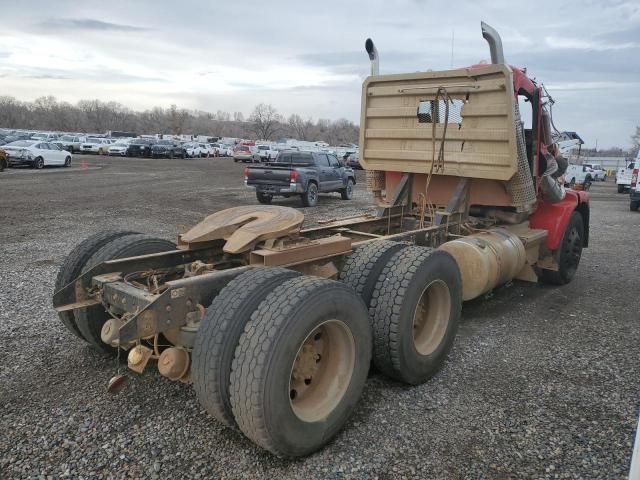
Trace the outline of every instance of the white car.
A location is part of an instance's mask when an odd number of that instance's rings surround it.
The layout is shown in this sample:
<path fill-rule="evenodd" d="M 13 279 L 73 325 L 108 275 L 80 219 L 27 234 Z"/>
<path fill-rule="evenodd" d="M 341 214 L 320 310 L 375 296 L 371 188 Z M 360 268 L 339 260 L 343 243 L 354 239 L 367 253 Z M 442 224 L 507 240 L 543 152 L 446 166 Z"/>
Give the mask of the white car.
<path fill-rule="evenodd" d="M 572 187 L 576 185 L 582 185 L 585 190 L 589 188 L 590 185 L 594 178 L 593 174 L 593 170 L 585 165 L 576 165 L 570 164 L 567 169 L 564 175 L 565 185 Z"/>
<path fill-rule="evenodd" d="M 637 160 L 636 162 L 632 162 L 627 165 L 626 168 L 620 168 L 616 173 L 616 179 L 617 189 L 618 193 L 624 193 L 624 191 L 630 188 L 631 182 L 632 172 L 638 163 Z"/>
<path fill-rule="evenodd" d="M 111 144 L 108 149 L 107 151 L 109 156 L 126 156 L 129 146 L 129 144 L 124 142 L 116 142 L 118 143 Z"/>
<path fill-rule="evenodd" d="M 593 171 L 593 179 L 596 180 L 601 181 L 605 181 L 607 176 L 605 171 L 599 164 L 587 163 L 583 163 L 583 165 L 588 167 L 592 169 Z"/>
<path fill-rule="evenodd" d="M 213 144 L 205 143 L 204 144 L 200 144 L 201 148 L 203 151 L 203 156 L 210 157 L 215 156 L 216 154 L 216 150 Z"/>
<path fill-rule="evenodd" d="M 211 145 L 216 149 L 216 150 L 219 156 L 225 157 L 229 157 L 233 155 L 233 146 L 231 145 L 220 143 L 215 143 Z"/>
<path fill-rule="evenodd" d="M 31 140 L 20 140 L 1 147 L 7 153 L 9 166 L 20 165 L 29 165 L 37 169 L 41 169 L 47 166 L 58 165 L 67 167 L 71 165 L 72 161 L 72 154 L 65 150 L 60 149 L 57 145 L 46 142 Z"/>
<path fill-rule="evenodd" d="M 107 150 L 111 142 L 108 140 L 103 138 L 89 137 L 81 146 L 81 153 L 93 153 L 98 154 L 102 152 Z"/>
<path fill-rule="evenodd" d="M 191 158 L 200 157 L 202 157 L 205 153 L 203 149 L 199 143 L 191 142 L 192 143 L 187 143 L 183 144 L 183 147 L 186 152 L 187 156 Z"/>

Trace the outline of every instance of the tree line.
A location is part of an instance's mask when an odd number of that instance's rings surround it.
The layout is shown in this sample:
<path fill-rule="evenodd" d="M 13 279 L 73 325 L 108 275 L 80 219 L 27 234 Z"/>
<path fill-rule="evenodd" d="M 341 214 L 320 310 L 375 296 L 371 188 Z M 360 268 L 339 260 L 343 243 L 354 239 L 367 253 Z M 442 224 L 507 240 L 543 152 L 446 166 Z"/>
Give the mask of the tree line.
<path fill-rule="evenodd" d="M 110 130 L 133 132 L 140 134 L 192 134 L 265 140 L 274 140 L 279 137 L 287 137 L 310 141 L 324 141 L 332 145 L 358 142 L 359 126 L 344 118 L 336 120 L 304 118 L 296 113 L 285 118 L 272 105 L 258 104 L 246 119 L 242 112 L 228 112 L 219 110 L 215 113 L 179 108 L 175 104 L 167 108 L 156 107 L 142 111 L 135 111 L 119 103 L 96 100 L 82 100 L 74 104 L 58 100 L 52 96 L 40 97 L 31 102 L 19 100 L 9 96 L 0 96 L 0 127 L 18 129 L 88 133 L 103 133 Z"/>

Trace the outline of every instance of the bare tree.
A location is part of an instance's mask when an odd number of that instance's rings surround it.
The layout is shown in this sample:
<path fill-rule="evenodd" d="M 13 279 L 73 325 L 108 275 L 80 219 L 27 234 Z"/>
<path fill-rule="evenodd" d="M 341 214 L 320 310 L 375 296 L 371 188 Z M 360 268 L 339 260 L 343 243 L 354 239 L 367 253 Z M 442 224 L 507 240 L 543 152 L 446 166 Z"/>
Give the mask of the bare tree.
<path fill-rule="evenodd" d="M 244 116 L 242 112 L 234 112 L 233 116 L 233 120 L 236 122 L 244 122 Z"/>
<path fill-rule="evenodd" d="M 282 117 L 278 114 L 276 109 L 272 105 L 262 104 L 258 104 L 254 109 L 249 119 L 252 125 L 252 129 L 258 139 L 265 140 L 271 140 L 274 135 L 281 129 L 281 125 Z"/>
<path fill-rule="evenodd" d="M 300 140 L 310 140 L 310 134 L 313 127 L 313 122 L 311 118 L 306 119 L 308 120 L 303 120 L 301 116 L 297 114 L 292 114 L 288 120 L 288 124 L 291 134 L 296 138 Z"/>

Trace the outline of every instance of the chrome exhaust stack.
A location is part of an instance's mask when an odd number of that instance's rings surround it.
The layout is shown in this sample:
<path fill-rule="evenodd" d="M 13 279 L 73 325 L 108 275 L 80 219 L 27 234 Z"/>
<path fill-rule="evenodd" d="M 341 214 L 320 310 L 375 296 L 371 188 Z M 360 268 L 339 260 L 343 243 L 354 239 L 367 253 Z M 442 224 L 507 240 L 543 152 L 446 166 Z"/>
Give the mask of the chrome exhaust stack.
<path fill-rule="evenodd" d="M 489 25 L 484 22 L 481 22 L 482 35 L 489 45 L 492 64 L 505 64 L 504 54 L 501 37 L 495 29 Z"/>
<path fill-rule="evenodd" d="M 379 75 L 379 55 L 377 50 L 372 39 L 368 38 L 365 43 L 365 48 L 369 57 L 370 61 L 370 75 Z"/>

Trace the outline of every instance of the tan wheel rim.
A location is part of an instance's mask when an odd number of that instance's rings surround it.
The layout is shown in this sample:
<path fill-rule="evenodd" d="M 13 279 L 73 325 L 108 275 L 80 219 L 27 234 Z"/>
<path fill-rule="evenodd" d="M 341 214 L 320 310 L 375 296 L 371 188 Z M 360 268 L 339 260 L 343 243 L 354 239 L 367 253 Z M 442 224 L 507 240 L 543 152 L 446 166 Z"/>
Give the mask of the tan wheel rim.
<path fill-rule="evenodd" d="M 340 320 L 329 320 L 316 327 L 306 338 L 299 348 L 291 370 L 288 395 L 292 409 L 298 418 L 306 422 L 315 422 L 325 419 L 334 409 L 342 399 L 350 383 L 355 364 L 355 344 L 351 330 Z"/>
<path fill-rule="evenodd" d="M 413 324 L 413 337 L 416 350 L 422 355 L 429 355 L 435 351 L 444 337 L 450 317 L 451 307 L 451 301 L 448 285 L 441 280 L 435 280 L 428 285 L 423 291 L 415 310 Z"/>

